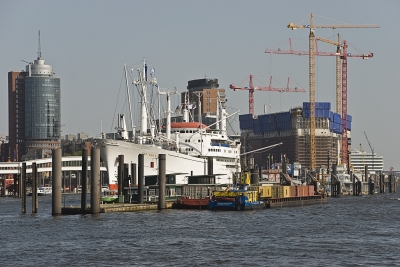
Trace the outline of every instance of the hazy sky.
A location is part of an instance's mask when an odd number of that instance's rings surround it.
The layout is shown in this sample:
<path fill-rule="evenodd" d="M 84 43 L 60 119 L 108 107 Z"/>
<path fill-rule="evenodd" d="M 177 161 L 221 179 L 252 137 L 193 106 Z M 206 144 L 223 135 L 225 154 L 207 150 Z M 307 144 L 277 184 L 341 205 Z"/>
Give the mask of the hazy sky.
<path fill-rule="evenodd" d="M 398 33 L 400 22 L 400 1 L 395 0 L 389 1 L 312 1 L 308 0 L 268 1 L 218 1 L 212 0 L 188 1 L 18 1 L 1 0 L 0 5 L 1 62 L 0 135 L 8 135 L 7 72 L 14 70 L 24 70 L 26 64 L 20 60 L 31 61 L 37 58 L 38 44 L 38 30 L 41 30 L 41 44 L 42 58 L 53 67 L 57 77 L 61 77 L 62 111 L 62 134 L 86 132 L 93 136 L 98 135 L 101 131 L 110 132 L 115 111 L 120 113 L 116 98 L 124 96 L 123 66 L 125 62 L 130 68 L 144 59 L 155 69 L 159 85 L 164 88 L 177 87 L 180 92 L 184 91 L 189 80 L 207 77 L 219 79 L 220 87 L 227 90 L 229 113 L 239 109 L 241 114 L 248 113 L 248 92 L 229 90 L 230 83 L 247 86 L 249 74 L 254 74 L 254 86 L 265 86 L 269 84 L 269 75 L 273 76 L 273 87 L 286 87 L 287 76 L 291 79 L 291 87 L 303 87 L 308 93 L 297 93 L 255 92 L 255 114 L 261 114 L 266 103 L 269 112 L 287 111 L 309 100 L 308 56 L 270 55 L 264 53 L 266 48 L 289 49 L 288 38 L 292 39 L 294 50 L 308 50 L 308 29 L 291 30 L 286 27 L 289 22 L 309 24 L 309 13 L 315 14 L 314 24 L 379 24 L 380 29 L 316 29 L 316 35 L 335 40 L 338 32 L 349 44 L 348 52 L 356 54 L 374 52 L 374 57 L 366 61 L 359 58 L 348 59 L 348 113 L 353 116 L 351 139 L 354 148 L 371 151 L 364 133 L 366 133 L 376 153 L 383 156 L 386 170 L 392 167 L 400 171 L 399 156 L 400 147 L 399 136 L 400 124 L 398 119 L 400 94 L 398 87 L 400 68 L 400 37 Z M 316 57 L 316 101 L 333 103 L 331 109 L 335 112 L 335 57 Z M 335 51 L 335 46 L 321 43 L 319 51 Z M 179 101 L 174 97 L 174 106 Z"/>

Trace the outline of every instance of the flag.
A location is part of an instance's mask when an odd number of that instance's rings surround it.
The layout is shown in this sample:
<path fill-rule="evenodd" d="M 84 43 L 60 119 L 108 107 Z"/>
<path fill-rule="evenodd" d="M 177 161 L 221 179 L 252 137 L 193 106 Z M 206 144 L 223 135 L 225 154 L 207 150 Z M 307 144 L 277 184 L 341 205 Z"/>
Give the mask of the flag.
<path fill-rule="evenodd" d="M 151 74 L 155 74 L 155 69 L 153 67 L 150 71 Z"/>
<path fill-rule="evenodd" d="M 134 67 L 133 67 L 129 70 L 131 70 L 131 73 L 133 73 Z"/>

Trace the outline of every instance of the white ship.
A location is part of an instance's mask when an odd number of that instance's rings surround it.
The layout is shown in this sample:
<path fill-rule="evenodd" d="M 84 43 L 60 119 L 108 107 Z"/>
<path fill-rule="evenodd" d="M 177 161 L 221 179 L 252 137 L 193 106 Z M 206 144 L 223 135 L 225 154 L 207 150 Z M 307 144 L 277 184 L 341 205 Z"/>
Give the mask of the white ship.
<path fill-rule="evenodd" d="M 232 173 L 240 170 L 240 136 L 228 136 L 226 126 L 228 116 L 226 110 L 219 103 L 217 115 L 216 130 L 211 130 L 208 126 L 201 123 L 189 120 L 188 102 L 181 104 L 182 122 L 171 122 L 170 97 L 171 92 L 158 87 L 154 71 L 149 72 L 151 76 L 147 77 L 147 66 L 143 62 L 143 66 L 138 69 L 138 77 L 133 82 L 141 94 L 140 131 L 137 132 L 133 124 L 129 90 L 126 68 L 125 69 L 127 92 L 127 98 L 129 106 L 132 131 L 133 135 L 129 138 L 124 115 L 119 113 L 118 117 L 117 138 L 109 139 L 103 134 L 101 139 L 96 139 L 96 143 L 100 150 L 101 157 L 107 168 L 109 179 L 109 187 L 112 191 L 117 189 L 118 161 L 119 155 L 124 155 L 124 164 L 138 163 L 138 154 L 144 154 L 144 176 L 158 175 L 158 154 L 166 154 L 166 174 L 175 176 L 175 184 L 188 184 L 188 176 L 214 174 L 217 184 L 227 184 L 232 183 Z M 160 124 L 162 120 L 159 109 L 158 126 L 156 119 L 149 114 L 154 114 L 154 108 L 147 100 L 147 86 L 157 88 L 159 104 L 162 97 L 166 96 L 167 106 L 165 125 Z M 129 167 L 129 176 L 131 171 Z"/>

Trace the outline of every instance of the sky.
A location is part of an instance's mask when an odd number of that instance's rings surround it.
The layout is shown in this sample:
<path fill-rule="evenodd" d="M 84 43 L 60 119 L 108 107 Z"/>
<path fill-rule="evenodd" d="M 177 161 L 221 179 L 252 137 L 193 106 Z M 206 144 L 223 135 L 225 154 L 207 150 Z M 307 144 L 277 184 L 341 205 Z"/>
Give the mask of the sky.
<path fill-rule="evenodd" d="M 52 66 L 55 76 L 61 78 L 61 90 L 62 134 L 88 133 L 92 137 L 112 130 L 114 114 L 120 112 L 125 93 L 123 70 L 125 63 L 127 68 L 136 67 L 145 59 L 155 71 L 160 88 L 176 88 L 180 92 L 185 91 L 189 80 L 205 78 L 218 78 L 220 87 L 226 89 L 228 114 L 240 110 L 240 114 L 248 114 L 248 92 L 230 90 L 228 85 L 248 86 L 250 73 L 254 76 L 254 86 L 268 86 L 271 75 L 273 87 L 285 87 L 290 76 L 290 87 L 305 88 L 307 93 L 255 92 L 255 114 L 262 114 L 266 104 L 269 113 L 285 111 L 309 101 L 309 77 L 308 56 L 280 55 L 265 54 L 265 49 L 289 49 L 289 37 L 295 50 L 308 50 L 308 29 L 291 30 L 286 27 L 291 22 L 302 25 L 309 24 L 310 13 L 314 14 L 314 24 L 379 24 L 379 29 L 360 28 L 344 29 L 315 29 L 315 35 L 336 41 L 338 32 L 349 45 L 348 52 L 358 54 L 373 52 L 374 56 L 368 60 L 353 58 L 348 60 L 348 112 L 353 118 L 351 135 L 352 147 L 370 152 L 372 148 L 376 154 L 384 157 L 384 170 L 400 170 L 398 152 L 400 151 L 398 109 L 400 94 L 397 76 L 400 72 L 400 37 L 398 33 L 400 1 L 394 0 L 377 1 L 367 0 L 342 1 L 290 0 L 283 1 L 253 0 L 248 1 L 228 0 L 219 1 L 213 0 L 189 1 L 181 0 L 155 1 L 104 1 L 98 0 L 74 1 L 30 1 L 0 0 L 1 63 L 0 68 L 0 135 L 8 135 L 8 113 L 7 72 L 15 70 L 24 70 L 26 64 L 22 60 L 30 62 L 37 58 L 39 29 L 42 58 Z M 331 110 L 335 111 L 335 57 L 316 57 L 316 102 L 332 102 Z M 319 51 L 334 52 L 336 47 L 328 44 L 319 44 Z M 179 102 L 177 96 L 173 96 L 173 106 Z M 231 122 L 238 128 L 238 117 Z"/>

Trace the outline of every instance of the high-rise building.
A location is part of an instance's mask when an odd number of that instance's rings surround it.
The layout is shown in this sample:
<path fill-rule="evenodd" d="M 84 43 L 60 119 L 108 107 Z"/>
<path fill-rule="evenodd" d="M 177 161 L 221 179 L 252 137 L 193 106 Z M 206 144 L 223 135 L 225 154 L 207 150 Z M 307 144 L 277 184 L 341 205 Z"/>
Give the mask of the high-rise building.
<path fill-rule="evenodd" d="M 6 152 L 11 161 L 18 161 L 25 152 L 25 78 L 27 73 L 23 71 L 12 71 L 8 73 L 8 89 L 9 129 L 9 148 Z"/>
<path fill-rule="evenodd" d="M 41 53 L 39 50 L 38 58 L 26 66 L 26 71 L 13 71 L 8 73 L 9 103 L 9 116 L 10 158 L 15 161 L 23 160 L 23 155 L 30 154 L 30 158 L 34 157 L 51 156 L 52 149 L 60 147 L 61 133 L 61 104 L 60 79 L 54 76 L 52 65 L 47 65 L 41 57 Z M 33 152 L 40 149 L 40 156 Z"/>
<path fill-rule="evenodd" d="M 199 114 L 201 117 L 201 121 L 208 125 L 213 123 L 216 121 L 216 117 L 218 113 L 218 107 L 220 107 L 217 103 L 218 100 L 222 108 L 225 108 L 225 89 L 219 88 L 218 79 L 203 78 L 203 79 L 192 80 L 188 81 L 188 85 L 187 87 L 188 91 L 181 94 L 181 103 L 187 103 L 190 111 L 195 121 L 199 121 Z"/>

